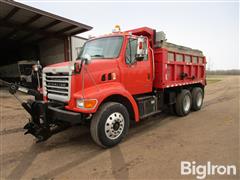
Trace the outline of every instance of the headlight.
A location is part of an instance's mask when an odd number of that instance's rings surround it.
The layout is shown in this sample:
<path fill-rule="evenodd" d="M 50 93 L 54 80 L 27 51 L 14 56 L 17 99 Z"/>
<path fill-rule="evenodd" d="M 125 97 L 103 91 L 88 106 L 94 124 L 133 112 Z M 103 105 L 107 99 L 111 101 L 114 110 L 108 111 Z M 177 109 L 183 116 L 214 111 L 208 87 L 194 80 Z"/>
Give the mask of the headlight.
<path fill-rule="evenodd" d="M 98 99 L 77 99 L 76 102 L 77 107 L 83 109 L 94 109 L 96 106 L 98 101 L 96 100 Z"/>

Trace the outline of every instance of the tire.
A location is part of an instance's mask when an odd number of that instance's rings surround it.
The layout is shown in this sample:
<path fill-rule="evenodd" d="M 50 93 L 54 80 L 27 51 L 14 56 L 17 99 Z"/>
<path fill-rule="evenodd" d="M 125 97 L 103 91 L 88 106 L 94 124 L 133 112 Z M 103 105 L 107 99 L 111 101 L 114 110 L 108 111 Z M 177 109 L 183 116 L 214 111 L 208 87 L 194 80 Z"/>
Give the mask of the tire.
<path fill-rule="evenodd" d="M 105 148 L 112 147 L 116 145 L 121 142 L 122 139 L 127 135 L 129 127 L 130 120 L 129 119 L 129 114 L 126 108 L 126 107 L 119 103 L 113 102 L 108 102 L 104 104 L 99 108 L 99 109 L 93 116 L 92 120 L 91 121 L 90 130 L 92 138 L 97 144 Z"/>
<path fill-rule="evenodd" d="M 202 88 L 198 87 L 194 87 L 196 88 L 193 88 L 192 93 L 192 109 L 193 111 L 197 111 L 201 109 L 203 102 L 204 94 Z"/>
<path fill-rule="evenodd" d="M 177 96 L 175 107 L 176 114 L 179 116 L 185 116 L 189 114 L 191 109 L 192 102 L 192 98 L 191 94 L 189 90 L 183 89 Z"/>

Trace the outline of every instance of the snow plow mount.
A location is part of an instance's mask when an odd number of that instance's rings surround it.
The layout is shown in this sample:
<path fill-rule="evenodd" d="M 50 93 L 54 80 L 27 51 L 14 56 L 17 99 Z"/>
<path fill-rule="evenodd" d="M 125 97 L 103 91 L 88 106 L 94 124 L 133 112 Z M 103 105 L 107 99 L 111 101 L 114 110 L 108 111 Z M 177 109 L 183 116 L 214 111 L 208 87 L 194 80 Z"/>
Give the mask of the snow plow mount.
<path fill-rule="evenodd" d="M 24 109 L 29 113 L 31 117 L 28 123 L 24 127 L 26 130 L 25 134 L 30 134 L 37 138 L 37 142 L 45 141 L 52 136 L 52 135 L 62 131 L 75 124 L 85 123 L 84 115 L 80 113 L 69 111 L 64 108 L 65 104 L 61 102 L 51 101 L 47 102 L 43 101 L 43 95 L 39 91 L 21 86 L 15 83 L 10 83 L 0 79 L 0 83 L 7 87 L 8 87 L 9 93 L 15 96 L 15 97 L 21 104 Z M 17 91 L 33 96 L 35 100 L 30 100 L 24 101 L 16 95 Z"/>
<path fill-rule="evenodd" d="M 74 124 L 80 123 L 82 119 L 82 114 L 68 111 L 64 109 L 64 105 L 60 103 L 52 102 L 37 101 L 33 101 L 29 100 L 30 101 L 24 102 L 23 101 L 22 105 L 27 112 L 31 115 L 31 119 L 30 120 L 24 127 L 27 131 L 26 130 L 25 134 L 30 134 L 37 138 L 37 142 L 41 142 L 46 140 L 52 136 L 52 135 L 62 131 L 66 129 Z"/>

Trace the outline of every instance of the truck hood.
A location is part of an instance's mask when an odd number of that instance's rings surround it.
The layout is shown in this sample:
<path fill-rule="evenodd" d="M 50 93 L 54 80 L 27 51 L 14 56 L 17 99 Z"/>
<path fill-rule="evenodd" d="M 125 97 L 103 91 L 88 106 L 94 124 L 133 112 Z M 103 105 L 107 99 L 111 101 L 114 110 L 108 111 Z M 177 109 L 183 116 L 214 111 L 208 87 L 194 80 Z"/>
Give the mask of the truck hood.
<path fill-rule="evenodd" d="M 76 62 L 80 63 L 80 61 L 66 62 L 55 64 L 48 66 L 43 69 L 43 92 L 44 96 L 48 96 L 49 99 L 65 102 L 69 102 L 71 104 L 75 104 L 74 94 L 82 95 L 83 86 L 86 93 L 87 89 L 93 87 L 97 88 L 97 85 L 101 84 L 115 81 L 115 82 L 120 80 L 119 70 L 118 63 L 117 59 L 113 60 L 103 59 L 95 59 L 89 64 L 85 66 L 85 71 L 82 70 L 81 73 L 72 73 L 73 71 L 74 63 Z M 115 74 L 115 78 L 111 80 L 113 72 Z M 82 80 L 83 76 L 83 72 L 86 72 L 84 76 L 84 81 Z M 84 82 L 84 87 L 82 82 Z M 52 89 L 53 87 L 54 85 L 54 89 Z"/>
<path fill-rule="evenodd" d="M 74 63 L 73 61 L 66 61 L 68 62 L 63 62 L 55 64 L 50 65 L 43 68 L 43 72 L 50 72 L 54 74 L 54 73 L 61 72 L 67 72 L 71 75 L 73 68 L 72 70 Z"/>
<path fill-rule="evenodd" d="M 71 65 L 73 62 L 71 61 L 65 61 L 67 62 L 62 62 L 54 64 L 52 64 L 45 67 L 54 67 L 67 66 Z"/>

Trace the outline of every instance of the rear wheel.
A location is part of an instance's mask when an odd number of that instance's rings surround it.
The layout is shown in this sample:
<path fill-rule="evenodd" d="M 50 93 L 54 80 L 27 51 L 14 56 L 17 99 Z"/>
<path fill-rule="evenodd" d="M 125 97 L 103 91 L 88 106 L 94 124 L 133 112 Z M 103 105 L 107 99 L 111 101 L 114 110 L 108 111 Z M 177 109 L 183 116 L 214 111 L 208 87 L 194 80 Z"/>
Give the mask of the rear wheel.
<path fill-rule="evenodd" d="M 201 109 L 203 102 L 203 98 L 204 96 L 202 88 L 198 87 L 194 88 L 193 87 L 192 94 L 192 110 L 197 111 Z"/>
<path fill-rule="evenodd" d="M 91 123 L 90 132 L 91 130 L 91 135 L 94 141 L 99 145 L 103 147 L 111 147 L 119 143 L 126 135 L 128 131 L 129 127 L 129 115 L 127 110 L 126 107 L 119 103 L 112 102 L 108 102 L 108 103 L 102 105 L 98 111 L 97 112 L 93 117 Z"/>
<path fill-rule="evenodd" d="M 189 90 L 183 89 L 177 96 L 175 107 L 176 114 L 179 116 L 184 116 L 188 115 L 191 109 L 192 102 L 192 98 L 191 94 Z"/>

